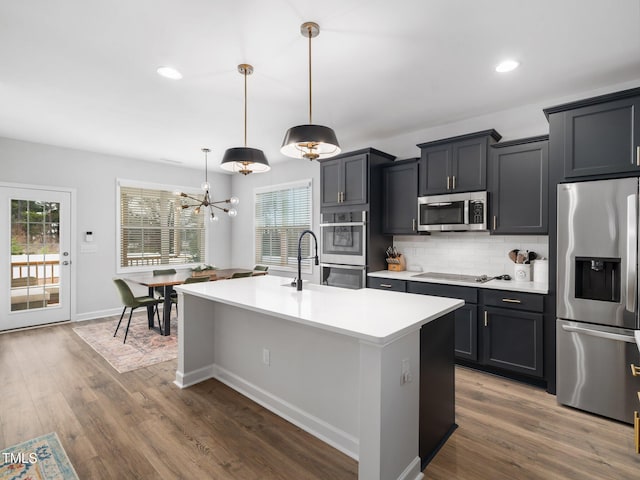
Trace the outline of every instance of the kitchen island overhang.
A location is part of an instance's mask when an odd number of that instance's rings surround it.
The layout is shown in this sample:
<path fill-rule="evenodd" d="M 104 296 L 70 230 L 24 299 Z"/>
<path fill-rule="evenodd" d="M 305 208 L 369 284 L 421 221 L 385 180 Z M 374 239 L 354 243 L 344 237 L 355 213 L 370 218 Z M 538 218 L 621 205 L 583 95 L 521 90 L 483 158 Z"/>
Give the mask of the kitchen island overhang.
<path fill-rule="evenodd" d="M 307 284 L 300 293 L 290 286 L 285 277 L 265 276 L 196 284 L 176 288 L 179 294 L 178 344 L 179 348 L 176 385 L 183 388 L 211 378 L 215 378 L 359 461 L 359 479 L 421 479 L 418 451 L 418 426 L 420 395 L 420 328 L 439 319 L 452 328 L 454 311 L 465 303 L 460 300 L 366 289 L 357 291 Z M 451 343 L 450 365 L 453 370 L 453 347 Z"/>

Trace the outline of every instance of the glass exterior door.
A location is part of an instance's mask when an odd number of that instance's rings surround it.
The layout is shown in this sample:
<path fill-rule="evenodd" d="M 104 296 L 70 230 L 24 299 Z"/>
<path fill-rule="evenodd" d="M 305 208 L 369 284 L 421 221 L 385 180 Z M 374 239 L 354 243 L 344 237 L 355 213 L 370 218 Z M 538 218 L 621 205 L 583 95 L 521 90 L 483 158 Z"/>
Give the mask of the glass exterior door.
<path fill-rule="evenodd" d="M 0 248 L 7 253 L 1 256 L 0 271 L 6 272 L 0 276 L 0 330 L 19 328 L 61 321 L 70 320 L 70 300 L 69 277 L 71 264 L 68 231 L 70 223 L 70 193 L 44 190 L 2 187 L 0 222 L 4 233 L 0 242 Z"/>

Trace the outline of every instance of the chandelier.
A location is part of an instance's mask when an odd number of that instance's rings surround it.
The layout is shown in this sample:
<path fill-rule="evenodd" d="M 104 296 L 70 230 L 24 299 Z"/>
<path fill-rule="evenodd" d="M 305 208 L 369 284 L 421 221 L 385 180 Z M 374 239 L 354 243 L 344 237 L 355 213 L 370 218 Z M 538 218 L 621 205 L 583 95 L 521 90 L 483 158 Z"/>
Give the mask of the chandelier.
<path fill-rule="evenodd" d="M 281 153 L 287 156 L 295 158 L 306 158 L 310 160 L 329 158 L 339 154 L 341 151 L 335 132 L 330 127 L 312 124 L 312 80 L 311 57 L 311 39 L 319 35 L 320 29 L 319 24 L 312 22 L 307 22 L 302 24 L 300 29 L 302 35 L 308 38 L 308 64 L 309 86 L 309 123 L 292 127 L 287 131 L 281 149 Z"/>
<path fill-rule="evenodd" d="M 208 154 L 211 150 L 207 148 L 203 148 L 201 149 L 205 156 L 205 180 L 201 185 L 202 190 L 205 192 L 203 198 L 201 199 L 191 196 L 183 192 L 177 193 L 181 198 L 199 202 L 194 204 L 183 201 L 179 206 L 180 209 L 185 209 L 195 207 L 194 211 L 197 215 L 204 209 L 209 209 L 209 217 L 210 221 L 218 221 L 218 218 L 215 214 L 214 209 L 217 209 L 225 213 L 231 217 L 237 216 L 237 211 L 234 207 L 239 204 L 239 199 L 237 197 L 233 196 L 228 199 L 216 201 L 212 201 L 210 195 L 210 185 L 208 181 Z M 230 205 L 231 209 L 225 206 L 220 206 L 220 204 Z"/>

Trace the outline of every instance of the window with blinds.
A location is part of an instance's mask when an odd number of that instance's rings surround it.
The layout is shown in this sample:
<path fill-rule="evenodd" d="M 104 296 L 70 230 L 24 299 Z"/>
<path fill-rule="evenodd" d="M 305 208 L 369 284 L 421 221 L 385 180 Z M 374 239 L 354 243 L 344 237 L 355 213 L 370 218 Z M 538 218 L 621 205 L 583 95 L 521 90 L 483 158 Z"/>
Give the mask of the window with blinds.
<path fill-rule="evenodd" d="M 297 269 L 297 257 L 298 239 L 301 232 L 312 227 L 312 197 L 311 180 L 259 188 L 255 190 L 255 263 L 288 269 Z M 309 234 L 303 238 L 302 249 L 302 257 L 310 257 L 311 241 Z M 311 272 L 311 259 L 302 260 L 305 272 Z"/>
<path fill-rule="evenodd" d="M 119 182 L 119 265 L 121 269 L 154 265 L 176 265 L 205 263 L 205 228 L 204 215 L 195 213 L 193 208 L 185 209 L 179 208 L 180 198 L 167 189 L 148 188 Z"/>

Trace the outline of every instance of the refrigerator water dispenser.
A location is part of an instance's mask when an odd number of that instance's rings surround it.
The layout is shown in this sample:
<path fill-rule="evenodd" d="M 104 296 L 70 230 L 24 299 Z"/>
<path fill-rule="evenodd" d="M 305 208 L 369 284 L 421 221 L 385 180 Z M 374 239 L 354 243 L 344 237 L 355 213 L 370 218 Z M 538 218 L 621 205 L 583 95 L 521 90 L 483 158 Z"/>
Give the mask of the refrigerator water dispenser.
<path fill-rule="evenodd" d="M 576 257 L 575 280 L 575 297 L 578 298 L 610 302 L 620 302 L 620 296 L 621 258 Z"/>

